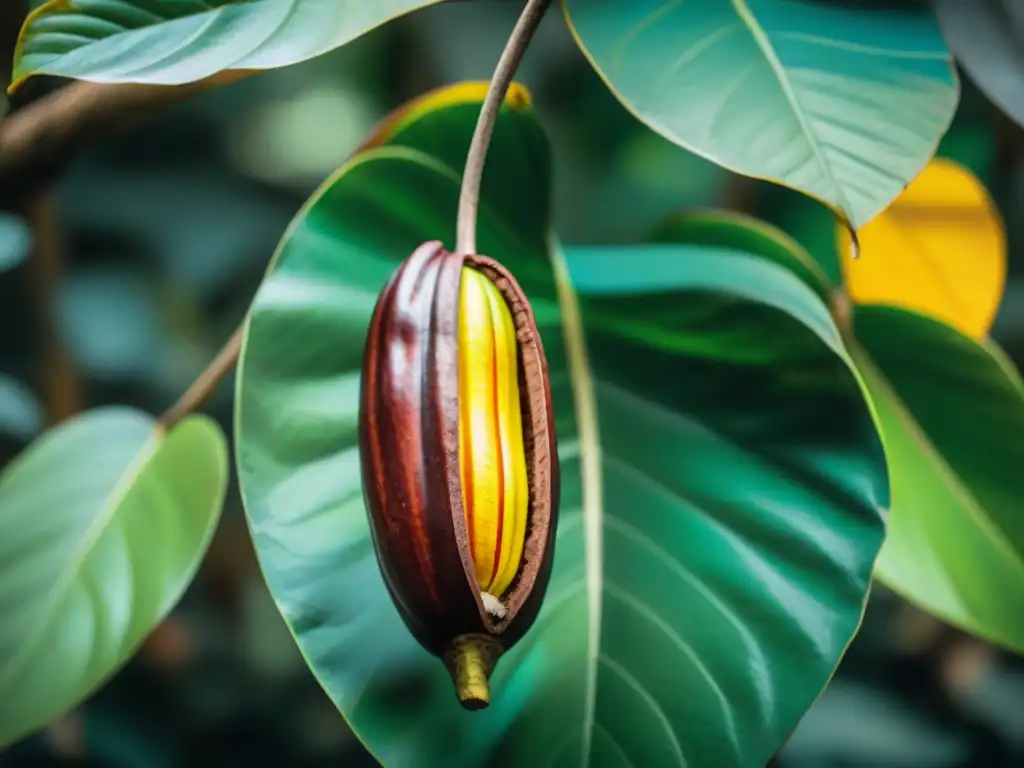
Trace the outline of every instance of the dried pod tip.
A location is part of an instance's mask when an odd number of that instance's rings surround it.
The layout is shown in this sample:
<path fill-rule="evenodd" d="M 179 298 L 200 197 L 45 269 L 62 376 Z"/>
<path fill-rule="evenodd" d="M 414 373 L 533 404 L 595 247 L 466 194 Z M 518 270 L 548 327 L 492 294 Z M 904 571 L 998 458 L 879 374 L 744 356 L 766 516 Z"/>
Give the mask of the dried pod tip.
<path fill-rule="evenodd" d="M 478 710 L 486 708 L 490 702 L 489 677 L 502 651 L 500 645 L 491 636 L 480 634 L 465 634 L 456 637 L 444 652 L 443 659 L 455 686 L 457 696 L 462 706 L 468 710 Z"/>

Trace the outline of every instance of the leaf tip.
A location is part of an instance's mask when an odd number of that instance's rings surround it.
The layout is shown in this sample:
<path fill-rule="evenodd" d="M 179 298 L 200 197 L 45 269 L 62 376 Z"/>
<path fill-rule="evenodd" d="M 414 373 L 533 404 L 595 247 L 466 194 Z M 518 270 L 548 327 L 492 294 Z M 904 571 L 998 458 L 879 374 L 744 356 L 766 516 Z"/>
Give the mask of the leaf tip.
<path fill-rule="evenodd" d="M 852 260 L 856 260 L 860 259 L 861 249 L 859 237 L 855 228 L 848 221 L 844 221 L 844 225 L 846 228 L 850 238 L 850 243 L 849 252 Z"/>

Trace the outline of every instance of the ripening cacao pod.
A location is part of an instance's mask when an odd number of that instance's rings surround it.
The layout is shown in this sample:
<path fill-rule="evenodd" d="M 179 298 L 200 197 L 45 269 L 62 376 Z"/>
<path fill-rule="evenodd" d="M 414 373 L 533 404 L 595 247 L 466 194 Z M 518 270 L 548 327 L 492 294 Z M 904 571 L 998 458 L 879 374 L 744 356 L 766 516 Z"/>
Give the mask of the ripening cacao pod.
<path fill-rule="evenodd" d="M 464 708 L 479 709 L 489 704 L 488 679 L 498 658 L 523 636 L 537 616 L 550 577 L 559 495 L 558 459 L 546 359 L 529 302 L 510 273 L 493 259 L 448 253 L 439 242 L 421 245 L 397 270 L 379 296 L 368 331 L 361 378 L 360 447 L 364 494 L 378 563 L 391 596 L 409 630 L 422 646 L 445 661 Z"/>

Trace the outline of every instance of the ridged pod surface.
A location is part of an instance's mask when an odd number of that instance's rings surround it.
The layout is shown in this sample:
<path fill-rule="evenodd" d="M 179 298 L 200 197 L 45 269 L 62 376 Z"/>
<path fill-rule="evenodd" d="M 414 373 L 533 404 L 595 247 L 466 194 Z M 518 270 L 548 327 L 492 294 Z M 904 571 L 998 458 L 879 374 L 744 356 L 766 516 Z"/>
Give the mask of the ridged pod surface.
<path fill-rule="evenodd" d="M 559 496 L 558 460 L 547 363 L 529 302 L 511 274 L 492 258 L 451 254 L 438 242 L 425 243 L 401 264 L 381 293 L 369 325 L 361 378 L 360 447 L 364 494 L 379 566 L 392 598 L 408 629 L 422 646 L 445 661 L 463 706 L 475 710 L 489 702 L 487 679 L 499 657 L 523 636 L 538 615 L 550 575 Z"/>

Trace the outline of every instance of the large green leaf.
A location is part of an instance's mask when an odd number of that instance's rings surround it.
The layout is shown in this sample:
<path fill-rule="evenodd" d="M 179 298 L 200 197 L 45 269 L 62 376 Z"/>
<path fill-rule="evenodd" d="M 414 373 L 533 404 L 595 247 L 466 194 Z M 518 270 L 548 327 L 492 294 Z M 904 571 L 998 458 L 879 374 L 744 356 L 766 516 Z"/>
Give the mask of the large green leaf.
<path fill-rule="evenodd" d="M 444 667 L 416 644 L 400 620 L 378 570 L 361 494 L 357 434 L 357 404 L 363 339 L 377 294 L 394 267 L 425 239 L 452 243 L 459 177 L 454 169 L 416 148 L 408 131 L 405 147 L 385 146 L 365 152 L 324 185 L 292 224 L 253 306 L 238 378 L 236 425 L 240 482 L 259 559 L 273 595 L 317 678 L 369 749 L 387 766 L 761 765 L 774 753 L 826 683 L 860 619 L 873 561 L 882 542 L 887 483 L 878 437 L 827 311 L 813 291 L 775 265 L 753 257 L 676 246 L 549 252 L 543 233 L 518 231 L 516 201 L 526 206 L 545 192 L 535 163 L 508 164 L 504 182 L 519 194 L 483 198 L 480 249 L 512 268 L 532 301 L 550 363 L 562 473 L 562 503 L 553 576 L 542 614 L 526 637 L 499 663 L 492 680 L 492 705 L 482 713 L 461 710 Z M 500 160 L 533 134 L 501 132 L 490 152 Z M 646 337 L 626 325 L 656 312 L 668 323 L 663 333 Z M 581 311 L 567 272 L 585 292 Z M 452 115 L 422 115 L 443 125 Z"/>
<path fill-rule="evenodd" d="M 943 324 L 918 314 L 886 306 L 855 307 L 848 343 L 877 412 L 885 443 L 892 488 L 892 505 L 888 535 L 876 567 L 876 575 L 891 588 L 928 611 L 961 628 L 1017 650 L 1024 650 L 1024 517 L 1018 511 L 1024 485 L 1018 466 L 1024 455 L 1015 436 L 1024 426 L 1024 393 L 1018 372 L 993 342 L 978 343 Z M 702 243 L 710 247 L 733 248 L 739 246 L 781 265 L 803 280 L 820 273 L 807 267 L 809 257 L 794 242 L 766 224 L 755 224 L 730 214 L 691 213 L 668 222 L 658 234 L 662 240 Z M 809 284 L 828 295 L 836 290 L 816 277 Z"/>
<path fill-rule="evenodd" d="M 729 211 L 705 210 L 693 210 L 670 217 L 663 222 L 650 238 L 654 242 L 699 245 L 758 255 L 790 270 L 827 302 L 832 292 L 829 278 L 815 260 L 791 237 L 772 226 L 747 215 Z"/>
<path fill-rule="evenodd" d="M 391 19 L 441 0 L 207 0 L 50 0 L 34 12 L 24 26 L 15 56 L 14 85 L 30 76 L 44 74 L 107 82 L 139 82 L 177 84 L 198 80 L 226 69 L 265 69 L 294 64 L 339 47 Z"/>
<path fill-rule="evenodd" d="M 957 625 L 1000 644 L 1024 653 L 1024 514 L 1020 511 L 1024 490 L 1024 446 L 1019 437 L 1024 431 L 1024 387 L 1017 372 L 993 343 L 981 345 L 940 322 L 912 312 L 888 307 L 859 307 L 855 313 L 854 333 L 863 349 L 855 353 L 879 414 L 892 477 L 893 508 L 890 531 L 876 570 L 882 582 L 929 611 Z"/>
<path fill-rule="evenodd" d="M 563 0 L 566 16 L 583 51 L 623 104 L 654 130 L 685 147 L 739 173 L 780 182 L 827 202 L 858 228 L 880 212 L 927 163 L 952 118 L 958 99 L 958 86 L 947 48 L 929 8 L 870 8 L 863 4 L 782 0 Z"/>
<path fill-rule="evenodd" d="M 52 720 L 88 696 L 131 656 L 146 635 L 172 608 L 192 578 L 213 533 L 226 490 L 228 463 L 226 438 L 215 423 L 203 416 L 190 416 L 164 437 L 151 416 L 125 408 L 106 408 L 82 415 L 48 432 L 24 452 L 0 476 L 0 674 L 0 745 L 5 745 Z"/>

